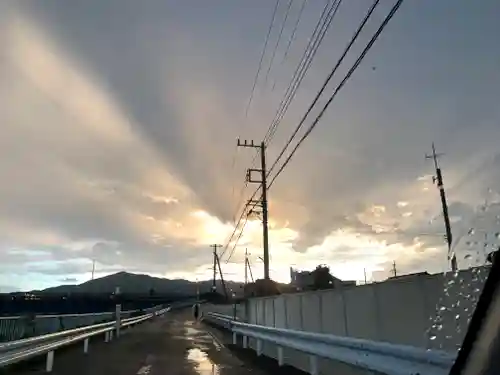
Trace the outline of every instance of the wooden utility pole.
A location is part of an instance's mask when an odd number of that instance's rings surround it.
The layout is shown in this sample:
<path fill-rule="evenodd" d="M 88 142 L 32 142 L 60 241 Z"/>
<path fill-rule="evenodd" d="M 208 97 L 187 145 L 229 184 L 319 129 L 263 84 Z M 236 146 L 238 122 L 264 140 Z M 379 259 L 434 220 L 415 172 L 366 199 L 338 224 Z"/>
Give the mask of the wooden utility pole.
<path fill-rule="evenodd" d="M 246 247 L 245 252 L 245 259 L 244 264 L 245 262 L 244 268 L 245 266 L 244 275 L 244 280 L 245 286 L 248 282 L 248 250 Z"/>
<path fill-rule="evenodd" d="M 217 273 L 218 259 L 217 248 L 221 248 L 223 246 L 219 244 L 213 244 L 209 246 L 212 248 L 213 248 L 213 273 L 212 288 L 212 292 L 215 292 L 216 290 L 216 281 Z M 222 272 L 221 275 L 222 277 Z"/>
<path fill-rule="evenodd" d="M 438 164 L 438 158 L 444 154 L 437 154 L 436 152 L 434 143 L 432 143 L 432 155 L 426 155 L 426 159 L 433 159 L 435 168 L 436 175 L 433 178 L 433 183 L 435 183 L 439 189 L 441 202 L 442 206 L 442 210 L 446 233 L 446 239 L 448 246 L 448 260 L 450 260 L 452 271 L 456 272 L 458 268 L 456 256 L 454 253 L 452 255 L 452 235 L 447 203 L 443 182 L 443 179 L 441 169 Z"/>
<path fill-rule="evenodd" d="M 265 143 L 255 144 L 253 140 L 249 142 L 245 139 L 242 143 L 239 138 L 237 141 L 237 147 L 246 147 L 258 149 L 260 153 L 261 165 L 261 169 L 253 169 L 251 168 L 247 170 L 246 181 L 252 183 L 257 183 L 261 185 L 261 199 L 257 201 L 250 200 L 247 204 L 253 207 L 259 205 L 262 209 L 263 237 L 263 249 L 264 271 L 264 279 L 268 280 L 270 279 L 269 272 L 269 251 L 268 228 L 268 203 L 267 198 L 266 157 L 265 152 L 266 148 Z M 252 172 L 256 172 L 260 173 L 260 179 L 256 180 L 252 179 Z M 253 209 L 251 212 L 255 212 Z"/>
<path fill-rule="evenodd" d="M 393 276 L 396 277 L 397 275 L 396 263 L 394 260 L 393 262 L 393 270 L 392 268 Z"/>

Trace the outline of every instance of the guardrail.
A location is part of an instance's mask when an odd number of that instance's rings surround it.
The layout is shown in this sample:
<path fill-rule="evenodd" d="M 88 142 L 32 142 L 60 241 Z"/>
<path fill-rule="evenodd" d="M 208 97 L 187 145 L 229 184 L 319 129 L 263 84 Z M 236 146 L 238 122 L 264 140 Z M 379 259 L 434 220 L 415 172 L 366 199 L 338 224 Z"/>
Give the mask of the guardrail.
<path fill-rule="evenodd" d="M 229 329 L 233 335 L 233 344 L 237 343 L 238 335 L 242 336 L 242 342 L 243 348 L 248 348 L 248 337 L 256 340 L 256 355 L 262 355 L 263 343 L 275 344 L 277 361 L 281 367 L 284 363 L 284 348 L 297 350 L 309 356 L 309 373 L 315 375 L 319 374 L 318 365 L 318 358 L 324 358 L 345 363 L 358 368 L 389 375 L 444 375 L 448 373 L 457 355 L 451 353 L 408 346 L 333 335 L 277 328 L 251 324 L 235 321 L 231 317 L 220 314 L 207 313 L 204 319 L 222 328 Z"/>
<path fill-rule="evenodd" d="M 152 312 L 136 317 L 93 325 L 59 332 L 16 341 L 0 344 L 0 368 L 30 359 L 34 357 L 47 354 L 45 370 L 50 373 L 53 367 L 55 350 L 78 342 L 83 341 L 83 349 L 84 353 L 88 353 L 89 339 L 100 334 L 105 334 L 105 342 L 112 341 L 115 333 L 119 337 L 121 328 L 129 327 L 157 316 L 159 316 L 170 310 L 170 307 Z"/>
<path fill-rule="evenodd" d="M 77 314 L 62 314 L 36 315 L 30 316 L 26 315 L 22 316 L 10 316 L 0 317 L 0 342 L 7 342 L 15 340 L 57 332 L 62 330 L 66 330 L 106 322 L 115 318 L 115 311 L 110 312 L 89 313 Z M 138 309 L 132 310 L 121 311 L 122 318 L 128 318 L 141 313 L 145 314 L 153 311 L 158 307 L 154 306 L 143 310 Z"/>

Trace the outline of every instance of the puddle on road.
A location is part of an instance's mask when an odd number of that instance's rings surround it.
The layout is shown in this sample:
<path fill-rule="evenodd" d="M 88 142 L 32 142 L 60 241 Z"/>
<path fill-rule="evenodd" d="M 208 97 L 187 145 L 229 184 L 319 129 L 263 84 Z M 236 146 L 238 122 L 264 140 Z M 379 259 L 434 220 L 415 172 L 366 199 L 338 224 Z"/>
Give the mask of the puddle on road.
<path fill-rule="evenodd" d="M 197 329 L 190 327 L 185 327 L 186 335 L 189 336 L 203 335 L 203 331 L 201 331 Z"/>
<path fill-rule="evenodd" d="M 186 358 L 189 362 L 193 363 L 198 374 L 203 375 L 220 375 L 220 367 L 209 359 L 208 354 L 198 348 L 193 348 L 188 350 Z"/>
<path fill-rule="evenodd" d="M 192 326 L 185 326 L 184 325 L 183 330 L 184 331 L 182 336 L 178 335 L 177 336 L 173 336 L 174 338 L 187 340 L 193 342 L 206 343 L 204 344 L 211 343 L 212 343 L 213 339 L 210 334 L 209 334 L 205 331 L 204 330 L 198 329 Z"/>

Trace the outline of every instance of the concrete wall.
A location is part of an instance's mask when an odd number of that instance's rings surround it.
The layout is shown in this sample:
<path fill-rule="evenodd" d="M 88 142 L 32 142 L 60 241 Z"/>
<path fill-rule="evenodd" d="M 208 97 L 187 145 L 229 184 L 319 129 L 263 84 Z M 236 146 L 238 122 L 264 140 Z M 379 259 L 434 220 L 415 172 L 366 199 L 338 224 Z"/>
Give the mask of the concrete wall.
<path fill-rule="evenodd" d="M 419 275 L 354 287 L 346 287 L 336 290 L 319 291 L 252 299 L 247 302 L 248 322 L 257 324 L 361 338 L 420 347 L 455 351 L 461 344 L 488 272 L 486 268 L 476 268 L 453 274 Z M 307 371 L 308 357 L 300 353 L 285 350 L 285 362 Z M 346 369 L 343 364 L 321 361 L 320 368 L 323 373 L 341 369 L 347 373 L 357 374 L 356 369 Z M 264 345 L 264 354 L 276 358 L 276 348 Z"/>

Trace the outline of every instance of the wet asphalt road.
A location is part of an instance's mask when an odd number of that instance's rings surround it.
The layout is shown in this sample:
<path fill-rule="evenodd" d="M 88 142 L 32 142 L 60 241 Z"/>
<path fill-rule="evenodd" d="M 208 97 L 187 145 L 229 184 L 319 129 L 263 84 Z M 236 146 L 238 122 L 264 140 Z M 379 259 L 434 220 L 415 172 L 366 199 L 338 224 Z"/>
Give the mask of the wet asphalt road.
<path fill-rule="evenodd" d="M 193 375 L 264 375 L 263 371 L 248 367 L 231 353 L 212 332 L 209 327 L 193 320 L 190 311 L 169 313 L 164 317 L 159 318 L 155 321 L 146 323 L 133 328 L 111 343 L 104 343 L 102 338 L 91 339 L 87 356 L 83 352 L 83 343 L 62 351 L 56 351 L 52 375 Z M 18 374 L 23 375 L 44 374 L 45 362 L 41 360 L 8 369 L 7 374 Z"/>

